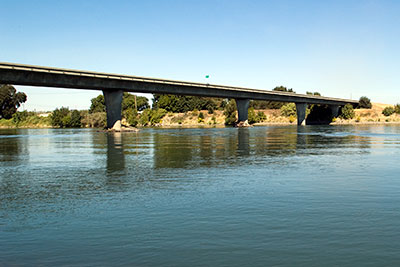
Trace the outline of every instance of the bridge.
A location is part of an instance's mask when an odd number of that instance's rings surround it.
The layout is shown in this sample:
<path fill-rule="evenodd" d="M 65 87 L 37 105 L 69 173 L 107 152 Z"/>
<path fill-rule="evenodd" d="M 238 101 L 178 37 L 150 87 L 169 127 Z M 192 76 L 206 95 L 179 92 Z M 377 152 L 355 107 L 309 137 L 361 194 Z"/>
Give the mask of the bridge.
<path fill-rule="evenodd" d="M 333 117 L 337 117 L 340 107 L 348 104 L 357 105 L 358 101 L 343 99 L 310 95 L 298 94 L 288 92 L 272 91 L 263 90 L 240 87 L 181 81 L 116 74 L 48 67 L 12 63 L 0 62 L 0 84 L 7 84 L 31 86 L 66 88 L 96 90 L 102 90 L 104 94 L 107 114 L 107 128 L 121 129 L 121 122 L 122 96 L 124 91 L 131 92 L 164 94 L 187 95 L 208 97 L 231 98 L 236 100 L 238 115 L 238 122 L 247 122 L 248 114 L 248 109 L 250 100 L 263 100 L 285 102 L 292 102 L 296 104 L 298 125 L 305 124 L 306 110 L 308 104 L 318 104 L 329 105 Z"/>

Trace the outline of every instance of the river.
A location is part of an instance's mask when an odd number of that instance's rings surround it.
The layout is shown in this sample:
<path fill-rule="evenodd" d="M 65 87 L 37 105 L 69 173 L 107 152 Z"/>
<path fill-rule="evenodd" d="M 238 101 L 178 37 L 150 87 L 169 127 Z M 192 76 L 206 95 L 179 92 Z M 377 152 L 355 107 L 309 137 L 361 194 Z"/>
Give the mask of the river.
<path fill-rule="evenodd" d="M 137 133 L 106 133 L 90 129 L 36 129 L 0 130 L 0 266 L 251 266 L 392 266 L 400 264 L 400 126 L 390 125 L 348 126 L 278 126 L 246 128 L 144 129 Z"/>

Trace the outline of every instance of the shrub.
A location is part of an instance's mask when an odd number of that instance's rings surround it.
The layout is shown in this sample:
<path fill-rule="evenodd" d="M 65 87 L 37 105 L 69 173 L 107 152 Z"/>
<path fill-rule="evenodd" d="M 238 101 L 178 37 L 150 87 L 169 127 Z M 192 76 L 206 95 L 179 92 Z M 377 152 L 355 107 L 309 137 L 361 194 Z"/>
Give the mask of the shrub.
<path fill-rule="evenodd" d="M 223 115 L 224 114 L 225 116 L 225 125 L 235 125 L 236 121 L 236 104 L 235 100 L 231 99 L 225 107 Z"/>
<path fill-rule="evenodd" d="M 248 123 L 250 124 L 257 123 L 258 121 L 258 119 L 255 112 L 254 107 L 253 109 L 252 107 L 248 109 Z"/>
<path fill-rule="evenodd" d="M 201 111 L 198 116 L 198 123 L 200 123 L 204 122 L 204 115 Z"/>
<path fill-rule="evenodd" d="M 295 116 L 297 115 L 296 110 L 296 105 L 293 103 L 289 103 L 284 105 L 283 105 L 280 110 L 281 111 L 281 115 L 286 117 Z"/>
<path fill-rule="evenodd" d="M 395 111 L 396 114 L 400 114 L 400 104 L 396 104 L 394 107 Z"/>
<path fill-rule="evenodd" d="M 388 116 L 392 115 L 395 111 L 395 108 L 391 106 L 388 106 L 387 108 L 386 106 L 382 112 L 383 115 Z"/>
<path fill-rule="evenodd" d="M 267 117 L 266 116 L 264 112 L 260 111 L 258 111 L 257 114 L 257 118 L 258 122 L 262 122 L 266 120 Z"/>
<path fill-rule="evenodd" d="M 102 128 L 106 127 L 106 112 L 95 112 L 97 113 L 92 113 L 84 114 L 84 115 L 81 121 L 82 123 L 85 127 Z"/>
<path fill-rule="evenodd" d="M 365 96 L 363 96 L 359 99 L 359 103 L 358 108 L 372 109 L 372 105 L 369 98 Z"/>
<path fill-rule="evenodd" d="M 353 106 L 350 104 L 346 104 L 343 108 L 342 106 L 341 113 L 340 117 L 343 119 L 350 119 L 354 118 L 355 114 Z"/>

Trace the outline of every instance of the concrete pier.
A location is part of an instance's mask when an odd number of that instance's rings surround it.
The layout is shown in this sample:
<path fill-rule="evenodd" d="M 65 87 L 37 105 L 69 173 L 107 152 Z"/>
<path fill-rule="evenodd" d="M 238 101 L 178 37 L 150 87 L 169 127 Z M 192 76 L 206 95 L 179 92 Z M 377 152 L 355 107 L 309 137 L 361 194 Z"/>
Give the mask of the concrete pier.
<path fill-rule="evenodd" d="M 306 119 L 306 115 L 307 103 L 296 103 L 297 117 L 297 124 L 300 125 L 304 125 L 306 124 L 305 117 Z"/>
<path fill-rule="evenodd" d="M 251 99 L 235 99 L 237 107 L 238 115 L 238 120 L 237 125 L 240 126 L 249 126 L 248 121 L 248 111 L 250 100 Z"/>
<path fill-rule="evenodd" d="M 122 108 L 122 103 L 123 91 L 121 90 L 115 90 L 111 91 L 107 90 L 103 90 L 103 96 L 104 94 L 107 116 L 107 129 L 111 129 L 117 131 L 121 131 Z"/>

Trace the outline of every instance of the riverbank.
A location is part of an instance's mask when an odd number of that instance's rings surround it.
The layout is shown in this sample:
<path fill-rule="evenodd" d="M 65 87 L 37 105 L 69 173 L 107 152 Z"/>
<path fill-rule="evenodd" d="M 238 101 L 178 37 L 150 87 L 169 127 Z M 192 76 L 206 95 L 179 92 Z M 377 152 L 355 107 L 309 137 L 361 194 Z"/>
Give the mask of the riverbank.
<path fill-rule="evenodd" d="M 224 127 L 225 123 L 225 116 L 221 110 L 216 110 L 211 114 L 207 111 L 191 111 L 184 113 L 175 113 L 169 112 L 154 126 L 161 127 Z M 393 114 L 389 116 L 382 115 L 384 108 L 392 105 L 377 103 L 373 103 L 372 109 L 354 109 L 355 114 L 354 118 L 346 120 L 339 118 L 334 118 L 332 123 L 332 125 L 355 124 L 396 124 L 400 123 L 400 114 Z M 0 119 L 0 128 L 56 128 L 58 127 L 52 127 L 50 116 L 44 117 L 37 115 L 35 116 L 30 116 L 24 120 L 17 121 L 14 119 Z M 297 121 L 295 116 L 286 117 L 281 115 L 281 110 L 277 109 L 264 109 L 260 110 L 254 110 L 255 114 L 261 113 L 264 114 L 262 121 L 252 124 L 255 126 L 278 125 L 295 125 Z M 82 122 L 83 128 L 101 127 L 98 125 L 101 123 L 88 123 L 87 116 L 84 116 Z M 128 125 L 127 121 L 123 118 L 122 124 Z M 105 113 L 100 116 L 105 121 Z M 91 116 L 95 116 L 97 114 L 90 114 Z M 96 122 L 100 120 L 101 119 L 97 119 Z M 86 111 L 82 113 L 88 113 Z"/>

